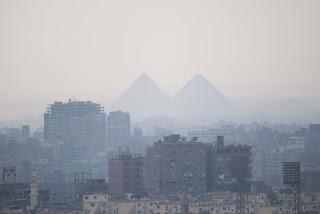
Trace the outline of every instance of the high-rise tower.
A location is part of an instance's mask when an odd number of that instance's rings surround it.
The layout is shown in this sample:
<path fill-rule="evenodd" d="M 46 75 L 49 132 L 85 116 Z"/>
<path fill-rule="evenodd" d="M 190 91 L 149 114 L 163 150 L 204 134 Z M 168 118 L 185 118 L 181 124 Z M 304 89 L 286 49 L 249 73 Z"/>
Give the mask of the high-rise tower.
<path fill-rule="evenodd" d="M 107 137 L 108 143 L 119 146 L 124 145 L 129 143 L 130 137 L 130 114 L 127 112 L 117 111 L 113 111 L 115 112 L 110 112 L 110 113 L 107 117 Z"/>
<path fill-rule="evenodd" d="M 47 107 L 47 111 L 44 115 L 44 134 L 46 140 L 61 140 L 67 143 L 90 145 L 98 143 L 104 142 L 106 138 L 106 115 L 103 108 L 100 104 L 94 103 L 90 101 L 74 101 L 70 100 L 65 103 L 59 102 L 55 102 Z"/>

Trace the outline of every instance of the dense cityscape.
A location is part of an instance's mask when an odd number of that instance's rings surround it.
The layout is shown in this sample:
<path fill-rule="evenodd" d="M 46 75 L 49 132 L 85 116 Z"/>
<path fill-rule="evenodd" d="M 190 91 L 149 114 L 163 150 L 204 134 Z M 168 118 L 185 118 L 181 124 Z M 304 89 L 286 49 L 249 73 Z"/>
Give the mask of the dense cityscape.
<path fill-rule="evenodd" d="M 106 113 L 102 105 L 89 101 L 74 101 L 70 99 L 66 102 L 52 102 L 44 113 L 44 127 L 36 128 L 32 133 L 30 125 L 19 127 L 1 127 L 0 144 L 0 161 L 2 168 L 0 202 L 1 213 L 23 213 L 27 212 L 46 213 L 108 213 L 112 214 L 139 213 L 173 213 L 249 214 L 320 213 L 320 124 L 274 124 L 266 122 L 236 123 L 221 121 L 208 127 L 179 128 L 171 129 L 172 119 L 163 117 L 153 117 L 149 123 L 132 124 L 129 112 L 117 111 Z"/>

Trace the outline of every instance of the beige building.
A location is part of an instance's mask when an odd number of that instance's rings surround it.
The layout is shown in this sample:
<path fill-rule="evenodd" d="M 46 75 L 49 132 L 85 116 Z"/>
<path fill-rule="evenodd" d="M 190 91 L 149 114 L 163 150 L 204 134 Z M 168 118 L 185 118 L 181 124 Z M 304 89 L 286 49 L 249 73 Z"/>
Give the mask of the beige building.
<path fill-rule="evenodd" d="M 108 212 L 108 195 L 104 194 L 85 194 L 83 197 L 83 208 L 84 214 L 107 214 Z"/>
<path fill-rule="evenodd" d="M 277 207 L 260 207 L 259 209 L 258 207 L 256 214 L 279 214 L 279 209 L 281 208 Z"/>
<path fill-rule="evenodd" d="M 95 214 L 99 213 L 104 214 L 187 214 L 198 214 L 202 213 L 215 214 L 236 214 L 237 212 L 236 206 L 238 197 L 235 193 L 225 192 L 215 192 L 210 194 L 206 200 L 201 200 L 193 199 L 174 201 L 160 199 L 156 200 L 147 198 L 138 200 L 128 198 L 124 200 L 108 200 L 108 196 L 92 194 L 92 195 L 84 195 L 83 205 L 85 214 Z M 264 193 L 259 193 L 257 194 L 249 194 L 244 197 L 244 203 L 247 214 L 277 214 L 279 213 L 272 213 L 277 209 L 261 209 L 269 206 L 269 200 Z"/>
<path fill-rule="evenodd" d="M 131 200 L 126 201 L 110 202 L 108 208 L 108 214 L 182 214 L 182 207 L 180 203 L 173 203 L 166 201 L 161 201 L 145 199 L 141 199 L 143 200 L 129 201 Z"/>
<path fill-rule="evenodd" d="M 301 194 L 301 203 L 302 213 L 305 213 L 320 214 L 320 193 L 318 192 L 311 192 L 307 193 L 305 192 Z M 283 194 L 279 194 L 278 199 L 279 197 L 280 205 L 280 210 L 279 214 L 285 214 L 289 212 L 289 204 L 292 203 L 289 198 L 288 195 Z"/>

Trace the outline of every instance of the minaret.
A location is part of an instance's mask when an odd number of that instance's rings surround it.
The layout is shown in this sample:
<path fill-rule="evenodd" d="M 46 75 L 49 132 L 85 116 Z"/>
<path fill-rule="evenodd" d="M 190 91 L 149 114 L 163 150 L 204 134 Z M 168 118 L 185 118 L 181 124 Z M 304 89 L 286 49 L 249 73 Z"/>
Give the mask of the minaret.
<path fill-rule="evenodd" d="M 33 171 L 31 177 L 30 190 L 31 188 L 30 197 L 30 209 L 32 210 L 36 208 L 38 204 L 38 173 L 35 171 Z"/>

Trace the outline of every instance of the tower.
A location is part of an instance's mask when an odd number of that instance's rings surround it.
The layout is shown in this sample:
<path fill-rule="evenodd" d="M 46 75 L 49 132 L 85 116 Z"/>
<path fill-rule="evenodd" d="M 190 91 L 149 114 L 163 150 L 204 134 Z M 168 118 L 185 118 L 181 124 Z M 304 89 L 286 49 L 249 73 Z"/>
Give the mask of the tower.
<path fill-rule="evenodd" d="M 115 112 L 110 112 L 108 116 L 107 117 L 107 139 L 108 143 L 119 146 L 124 145 L 129 143 L 130 137 L 130 114 L 126 112 L 118 111 L 113 111 Z"/>
<path fill-rule="evenodd" d="M 31 189 L 30 196 L 30 209 L 33 210 L 38 206 L 38 173 L 35 171 L 33 171 L 31 176 L 30 189 Z"/>
<path fill-rule="evenodd" d="M 300 175 L 300 162 L 283 162 L 283 184 L 286 186 L 287 190 L 289 210 L 290 213 L 295 214 L 301 214 L 301 196 Z"/>
<path fill-rule="evenodd" d="M 109 183 L 110 193 L 115 196 L 123 196 L 123 194 L 130 193 L 137 197 L 141 197 L 145 194 L 145 190 L 144 186 L 143 175 L 144 157 L 140 154 L 133 154 L 128 151 L 124 152 L 119 151 L 119 153 L 115 155 L 110 156 L 109 161 Z"/>
<path fill-rule="evenodd" d="M 21 136 L 22 138 L 27 140 L 30 136 L 30 126 L 28 125 L 24 125 L 23 127 L 22 125 L 21 132 Z"/>
<path fill-rule="evenodd" d="M 45 140 L 61 140 L 69 144 L 86 145 L 99 144 L 105 142 L 106 136 L 106 115 L 103 108 L 100 104 L 94 103 L 90 101 L 74 101 L 70 100 L 65 103 L 59 102 L 55 102 L 47 107 L 47 111 L 44 115 L 44 130 Z"/>

